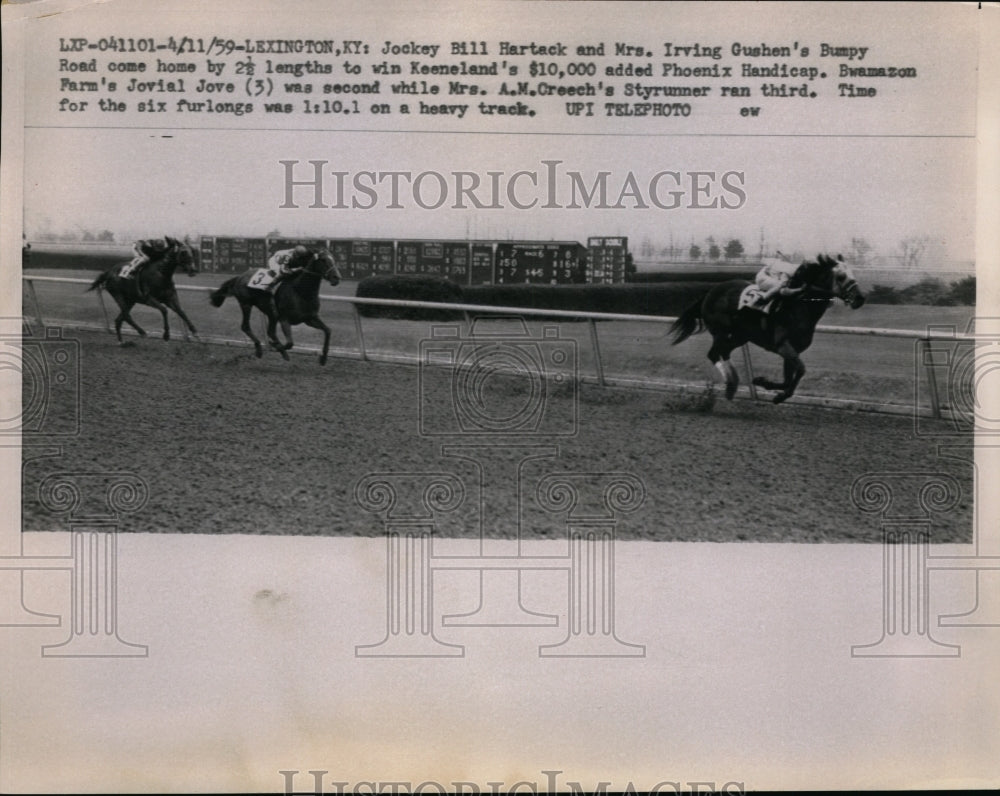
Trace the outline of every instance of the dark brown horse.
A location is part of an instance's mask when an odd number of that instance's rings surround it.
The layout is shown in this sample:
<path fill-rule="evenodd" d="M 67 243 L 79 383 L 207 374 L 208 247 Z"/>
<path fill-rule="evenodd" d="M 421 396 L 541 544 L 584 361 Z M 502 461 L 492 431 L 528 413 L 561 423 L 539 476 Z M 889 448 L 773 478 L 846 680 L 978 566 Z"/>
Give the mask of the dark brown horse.
<path fill-rule="evenodd" d="M 811 345 L 815 329 L 833 298 L 840 298 L 853 309 L 861 307 L 866 299 L 847 265 L 821 254 L 815 262 L 803 263 L 789 282 L 789 287 L 806 287 L 799 295 L 779 300 L 779 304 L 768 314 L 749 308 L 738 309 L 741 293 L 751 283 L 739 280 L 726 281 L 711 288 L 702 299 L 688 308 L 670 328 L 674 345 L 707 328 L 714 340 L 707 357 L 721 371 L 726 383 L 726 398 L 733 399 L 740 379 L 730 360 L 731 351 L 749 342 L 782 357 L 784 361 L 784 382 L 777 382 L 761 377 L 754 378 L 753 383 L 767 390 L 778 391 L 772 402 L 781 403 L 792 395 L 805 372 L 805 367 L 799 355 Z"/>
<path fill-rule="evenodd" d="M 267 337 L 270 345 L 288 361 L 287 351 L 293 347 L 291 325 L 303 324 L 321 330 L 325 336 L 319 364 L 326 364 L 331 331 L 318 316 L 320 306 L 319 293 L 321 280 L 325 279 L 332 287 L 340 283 L 340 274 L 330 252 L 324 249 L 307 249 L 304 253 L 294 256 L 288 267 L 297 271 L 281 278 L 273 294 L 268 290 L 249 287 L 249 283 L 259 269 L 253 268 L 225 282 L 210 295 L 210 303 L 219 308 L 228 296 L 233 296 L 239 302 L 243 318 L 241 329 L 253 341 L 257 358 L 263 354 L 260 340 L 253 334 L 250 324 L 251 311 L 255 307 L 268 318 Z M 287 344 L 281 344 L 276 335 L 276 327 L 280 322 Z"/>
<path fill-rule="evenodd" d="M 124 345 L 121 329 L 124 320 L 142 336 L 147 334 L 131 317 L 131 309 L 137 304 L 144 304 L 160 311 L 163 318 L 163 340 L 170 340 L 167 308 L 173 310 L 183 321 L 192 334 L 197 336 L 197 331 L 180 306 L 173 278 L 175 270 L 179 267 L 190 276 L 197 274 L 197 260 L 194 250 L 187 242 L 165 236 L 166 250 L 156 255 L 141 270 L 137 279 L 118 275 L 125 264 L 115 265 L 96 278 L 87 290 L 105 289 L 116 302 L 120 311 L 114 323 L 118 341 Z"/>

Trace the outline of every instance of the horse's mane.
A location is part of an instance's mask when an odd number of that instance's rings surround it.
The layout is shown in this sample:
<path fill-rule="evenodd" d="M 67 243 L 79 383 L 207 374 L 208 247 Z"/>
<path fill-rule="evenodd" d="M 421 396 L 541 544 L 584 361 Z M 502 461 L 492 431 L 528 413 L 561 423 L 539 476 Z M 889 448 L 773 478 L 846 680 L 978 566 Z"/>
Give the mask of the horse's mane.
<path fill-rule="evenodd" d="M 181 254 L 186 251 L 190 255 L 191 265 L 196 271 L 200 268 L 199 253 L 189 242 L 167 236 L 164 239 L 165 247 L 151 258 L 151 264 L 167 263 L 172 261 L 176 267 L 181 265 Z"/>
<path fill-rule="evenodd" d="M 314 257 L 318 251 L 316 248 L 309 246 L 303 246 L 304 251 L 300 253 L 293 253 L 292 257 L 288 264 L 288 268 L 297 268 L 307 266 Z"/>
<path fill-rule="evenodd" d="M 824 288 L 825 284 L 837 263 L 837 261 L 827 256 L 820 254 L 815 261 L 806 261 L 801 264 L 789 280 L 789 287 L 795 287 L 807 286 Z"/>
<path fill-rule="evenodd" d="M 315 261 L 328 260 L 332 262 L 333 260 L 332 254 L 328 248 L 308 246 L 304 254 L 294 255 L 289 265 L 291 267 L 301 267 L 315 274 L 321 273 L 317 270 L 308 268 Z"/>

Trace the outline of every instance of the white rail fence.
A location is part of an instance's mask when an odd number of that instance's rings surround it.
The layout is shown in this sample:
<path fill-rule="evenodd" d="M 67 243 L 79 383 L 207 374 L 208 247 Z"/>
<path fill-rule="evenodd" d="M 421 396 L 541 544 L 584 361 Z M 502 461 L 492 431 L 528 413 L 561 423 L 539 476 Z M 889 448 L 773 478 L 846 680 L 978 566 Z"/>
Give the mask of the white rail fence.
<path fill-rule="evenodd" d="M 418 361 L 411 357 L 370 352 L 366 345 L 363 321 L 358 307 L 363 305 L 405 308 L 463 311 L 468 322 L 472 315 L 539 317 L 548 320 L 563 318 L 576 321 L 586 320 L 589 328 L 595 373 L 592 379 L 602 386 L 615 385 L 657 389 L 676 388 L 678 384 L 643 378 L 608 378 L 605 373 L 596 321 L 627 321 L 660 324 L 672 324 L 677 317 L 467 304 L 367 298 L 320 294 L 320 300 L 351 304 L 357 338 L 357 349 L 345 353 L 365 361 Z M 918 341 L 922 350 L 920 360 L 925 370 L 930 404 L 929 415 L 935 418 L 950 417 L 962 409 L 943 405 L 940 396 L 932 342 L 976 342 L 977 336 L 960 333 L 933 333 L 909 330 L 818 325 L 815 332 L 822 334 L 896 338 Z M 789 399 L 794 403 L 898 414 L 927 413 L 915 404 L 910 405 L 799 395 Z M 49 283 L 91 285 L 91 279 L 29 275 L 21 277 L 26 287 L 25 296 L 30 299 L 35 320 L 42 329 L 46 324 L 34 283 Z M 759 400 L 753 381 L 754 371 L 749 346 L 742 346 L 743 357 L 751 399 Z M 102 292 L 99 288 L 95 294 L 100 305 L 106 330 L 112 331 L 111 320 Z M 179 291 L 210 293 L 216 288 L 178 284 Z M 244 341 L 233 338 L 205 338 L 207 342 L 230 344 Z M 343 355 L 346 350 L 331 348 L 330 355 Z M 76 324 L 82 328 L 93 326 L 89 324 Z M 300 350 L 313 351 L 309 346 Z"/>

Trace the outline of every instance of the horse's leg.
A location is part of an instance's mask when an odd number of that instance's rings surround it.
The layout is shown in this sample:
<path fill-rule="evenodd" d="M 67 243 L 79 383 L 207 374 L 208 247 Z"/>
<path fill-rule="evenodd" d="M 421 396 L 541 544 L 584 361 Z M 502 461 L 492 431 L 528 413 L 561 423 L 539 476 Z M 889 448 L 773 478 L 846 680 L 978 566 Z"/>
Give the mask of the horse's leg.
<path fill-rule="evenodd" d="M 124 345 L 121 330 L 124 317 L 126 313 L 123 303 L 116 294 L 111 294 L 119 308 L 119 312 L 114 322 L 116 336 L 120 345 Z"/>
<path fill-rule="evenodd" d="M 781 387 L 782 391 L 773 398 L 773 402 L 777 405 L 793 395 L 798 384 L 805 372 L 805 366 L 794 347 L 786 341 L 779 347 L 777 352 L 784 358 L 784 372 L 785 382 Z"/>
<path fill-rule="evenodd" d="M 129 302 L 124 296 L 112 294 L 121 311 L 115 321 L 115 327 L 118 340 L 120 344 L 125 345 L 121 333 L 122 322 L 124 321 L 134 328 L 140 336 L 145 337 L 147 333 L 131 317 L 130 310 L 134 306 L 134 302 Z"/>
<path fill-rule="evenodd" d="M 150 295 L 145 298 L 145 303 L 149 306 L 160 311 L 163 321 L 163 340 L 168 342 L 170 338 L 169 327 L 167 309 L 165 305 L 151 295 Z"/>
<path fill-rule="evenodd" d="M 268 317 L 267 335 L 270 345 L 283 356 L 286 361 L 289 360 L 285 345 L 278 340 L 276 332 L 277 326 L 277 318 L 272 315 Z"/>
<path fill-rule="evenodd" d="M 293 346 L 292 330 L 290 322 L 286 319 L 281 319 L 279 322 L 284 335 L 287 341 L 283 348 L 284 351 L 290 350 Z"/>
<path fill-rule="evenodd" d="M 290 360 L 286 351 L 292 347 L 291 334 L 290 330 L 282 321 L 282 326 L 288 341 L 286 344 L 281 343 L 277 336 L 277 328 L 279 315 L 276 296 L 271 293 L 266 293 L 266 300 L 258 307 L 268 317 L 267 335 L 270 345 L 283 356 L 286 361 Z"/>
<path fill-rule="evenodd" d="M 242 331 L 251 339 L 255 347 L 255 353 L 258 358 L 261 358 L 263 353 L 261 342 L 253 333 L 250 322 L 252 308 L 251 304 L 240 301 L 240 305 L 243 318 L 241 326 Z"/>
<path fill-rule="evenodd" d="M 715 335 L 713 339 L 713 344 L 708 353 L 708 357 L 713 364 L 721 372 L 726 384 L 725 396 L 728 401 L 733 399 L 739 384 L 739 378 L 737 370 L 730 361 L 729 357 L 732 350 L 732 345 L 728 335 Z"/>
<path fill-rule="evenodd" d="M 175 293 L 170 296 L 169 300 L 164 303 L 178 315 L 186 325 L 187 328 L 196 338 L 198 335 L 197 331 L 192 323 L 180 306 L 177 294 Z"/>
<path fill-rule="evenodd" d="M 787 388 L 789 373 L 787 365 L 788 357 L 786 351 L 790 350 L 792 356 L 797 356 L 792 348 L 788 345 L 787 341 L 783 341 L 782 343 L 772 350 L 783 358 L 785 365 L 783 382 L 777 382 L 763 376 L 755 377 L 753 380 L 754 385 L 770 391 L 782 391 Z"/>
<path fill-rule="evenodd" d="M 753 380 L 754 385 L 767 390 L 778 391 L 785 389 L 785 382 L 776 382 L 765 377 L 755 377 Z M 785 374 L 787 381 L 787 370 Z"/>
<path fill-rule="evenodd" d="M 331 333 L 330 329 L 326 325 L 317 315 L 302 321 L 308 326 L 322 331 L 324 335 L 324 341 L 322 351 L 319 362 L 321 366 L 326 364 Z"/>

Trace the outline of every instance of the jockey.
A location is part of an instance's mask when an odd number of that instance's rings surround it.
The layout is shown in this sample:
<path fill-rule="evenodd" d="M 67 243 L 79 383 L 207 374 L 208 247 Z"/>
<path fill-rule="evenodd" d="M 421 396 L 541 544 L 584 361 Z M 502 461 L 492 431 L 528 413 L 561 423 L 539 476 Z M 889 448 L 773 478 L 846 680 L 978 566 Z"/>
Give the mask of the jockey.
<path fill-rule="evenodd" d="M 148 298 L 148 288 L 144 286 L 140 279 L 142 269 L 154 259 L 165 253 L 168 248 L 167 241 L 160 239 L 140 239 L 135 242 L 133 246 L 134 257 L 131 263 L 132 267 L 128 277 L 134 280 L 137 292 L 140 300 Z"/>
<path fill-rule="evenodd" d="M 290 268 L 291 262 L 309 253 L 308 249 L 300 244 L 293 248 L 276 251 L 268 261 L 268 270 L 275 278 L 270 287 L 271 292 L 275 291 L 279 283 L 284 279 L 301 271 L 302 267 Z"/>
<path fill-rule="evenodd" d="M 788 287 L 789 282 L 799 267 L 782 259 L 772 258 L 764 258 L 764 265 L 757 274 L 755 278 L 756 285 L 762 291 L 758 306 L 763 306 L 776 296 L 789 297 L 797 295 L 804 290 L 806 286 L 794 287 Z"/>

